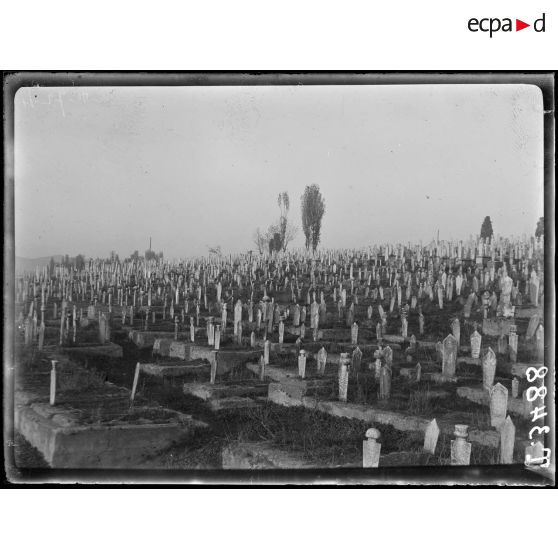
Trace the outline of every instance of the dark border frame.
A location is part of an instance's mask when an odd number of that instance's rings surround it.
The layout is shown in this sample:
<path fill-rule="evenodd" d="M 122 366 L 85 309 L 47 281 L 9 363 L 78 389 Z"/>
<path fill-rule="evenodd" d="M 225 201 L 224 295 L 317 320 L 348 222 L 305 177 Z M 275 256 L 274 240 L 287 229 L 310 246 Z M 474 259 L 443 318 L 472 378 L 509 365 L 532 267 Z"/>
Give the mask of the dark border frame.
<path fill-rule="evenodd" d="M 555 404 L 551 399 L 554 393 L 555 333 L 555 245 L 554 228 L 555 176 L 554 172 L 555 110 L 554 71 L 480 72 L 475 71 L 327 72 L 273 71 L 212 72 L 60 71 L 18 71 L 3 73 L 4 154 L 4 288 L 3 353 L 4 359 L 3 392 L 4 426 L 4 482 L 32 487 L 41 484 L 54 487 L 52 483 L 66 484 L 112 484 L 120 486 L 152 484 L 156 486 L 167 485 L 216 486 L 279 485 L 283 486 L 310 485 L 322 487 L 355 485 L 384 486 L 515 486 L 554 486 L 554 469 L 541 476 L 521 465 L 469 467 L 401 467 L 385 469 L 367 469 L 271 471 L 193 471 L 93 470 L 24 470 L 15 468 L 12 449 L 7 441 L 13 439 L 14 341 L 13 331 L 15 294 L 14 173 L 14 99 L 18 88 L 32 86 L 191 86 L 302 85 L 483 84 L 534 84 L 542 90 L 544 113 L 544 165 L 545 269 L 545 364 L 553 363 L 545 381 L 548 389 L 546 401 L 551 432 L 546 446 L 551 448 L 553 467 L 555 463 Z"/>

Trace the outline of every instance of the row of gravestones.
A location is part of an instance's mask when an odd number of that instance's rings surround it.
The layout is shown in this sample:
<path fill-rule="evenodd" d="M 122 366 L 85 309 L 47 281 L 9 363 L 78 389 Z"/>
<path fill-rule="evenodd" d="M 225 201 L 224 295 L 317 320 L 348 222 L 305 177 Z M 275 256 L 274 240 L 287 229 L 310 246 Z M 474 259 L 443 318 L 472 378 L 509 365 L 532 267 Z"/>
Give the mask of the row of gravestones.
<path fill-rule="evenodd" d="M 465 466 L 470 465 L 472 443 L 467 441 L 469 425 L 457 424 L 454 431 L 455 439 L 451 440 L 450 451 L 450 464 L 454 466 Z M 499 463 L 504 464 L 513 464 L 513 458 L 515 442 L 515 435 L 516 429 L 511 419 L 508 415 L 504 421 L 500 423 L 498 429 L 500 434 Z M 380 432 L 375 428 L 371 428 L 366 431 L 366 438 L 363 442 L 363 468 L 374 468 L 379 466 L 381 447 L 379 442 Z M 425 453 L 435 454 L 438 439 L 440 432 L 436 419 L 432 419 L 426 430 L 423 448 Z M 538 441 L 539 447 L 530 447 L 525 451 L 528 456 L 532 456 L 541 452 L 542 444 Z"/>

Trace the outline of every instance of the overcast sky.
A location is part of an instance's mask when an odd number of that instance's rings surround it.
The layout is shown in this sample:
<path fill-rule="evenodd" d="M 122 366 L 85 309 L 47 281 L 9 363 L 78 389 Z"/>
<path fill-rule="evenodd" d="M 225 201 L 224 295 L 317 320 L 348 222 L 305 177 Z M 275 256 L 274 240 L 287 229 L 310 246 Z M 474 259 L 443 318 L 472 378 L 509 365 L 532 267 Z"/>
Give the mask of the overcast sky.
<path fill-rule="evenodd" d="M 491 215 L 496 235 L 533 235 L 537 220 L 543 213 L 543 109 L 540 89 L 525 85 L 383 85 L 377 86 L 193 87 L 119 87 L 21 88 L 15 98 L 15 206 L 16 256 L 35 257 L 57 254 L 107 256 L 114 249 L 122 258 L 146 249 L 151 235 L 154 249 L 172 258 L 207 254 L 207 247 L 219 245 L 225 253 L 253 249 L 252 233 L 278 219 L 277 193 L 287 190 L 291 199 L 290 219 L 300 228 L 292 247 L 303 246 L 299 201 L 306 184 L 318 183 L 326 201 L 322 231 L 322 246 L 330 248 L 357 248 L 381 242 L 429 242 L 439 229 L 441 239 L 464 239 L 479 233 L 484 215 Z"/>

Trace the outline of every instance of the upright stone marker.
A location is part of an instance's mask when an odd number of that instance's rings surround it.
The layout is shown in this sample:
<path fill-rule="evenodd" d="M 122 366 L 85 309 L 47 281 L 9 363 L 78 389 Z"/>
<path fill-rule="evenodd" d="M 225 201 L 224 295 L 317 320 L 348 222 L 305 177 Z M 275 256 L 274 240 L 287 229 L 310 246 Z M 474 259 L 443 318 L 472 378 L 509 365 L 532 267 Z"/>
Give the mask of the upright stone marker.
<path fill-rule="evenodd" d="M 318 351 L 317 356 L 317 374 L 322 377 L 325 373 L 325 369 L 327 360 L 327 353 L 324 347 L 323 347 Z"/>
<path fill-rule="evenodd" d="M 430 423 L 426 430 L 425 435 L 424 444 L 423 448 L 425 452 L 431 453 L 433 456 L 435 453 L 436 447 L 440 431 L 435 418 Z"/>
<path fill-rule="evenodd" d="M 495 373 L 496 369 L 496 356 L 494 352 L 490 346 L 482 359 L 483 385 L 486 389 L 491 389 L 494 382 Z"/>
<path fill-rule="evenodd" d="M 358 342 L 358 323 L 354 322 L 351 327 L 351 344 L 356 345 Z"/>
<path fill-rule="evenodd" d="M 268 340 L 267 339 L 264 343 L 264 362 L 267 366 L 269 364 L 270 352 L 271 342 Z"/>
<path fill-rule="evenodd" d="M 51 360 L 52 365 L 50 377 L 50 396 L 49 401 L 51 406 L 54 406 L 56 403 L 56 394 L 57 376 L 56 363 L 59 362 L 55 360 Z"/>
<path fill-rule="evenodd" d="M 361 370 L 362 354 L 362 352 L 358 346 L 354 349 L 354 350 L 352 354 L 352 370 L 357 378 Z"/>
<path fill-rule="evenodd" d="M 383 400 L 389 399 L 390 395 L 391 387 L 391 373 L 390 369 L 385 366 L 382 366 L 380 371 L 379 384 L 378 399 Z"/>
<path fill-rule="evenodd" d="M 506 418 L 507 413 L 508 391 L 502 384 L 498 383 L 490 390 L 490 404 L 491 426 L 492 426 L 498 429 L 502 425 Z"/>
<path fill-rule="evenodd" d="M 299 377 L 303 379 L 305 378 L 306 364 L 307 357 L 306 355 L 306 351 L 304 350 L 300 350 L 299 352 L 298 363 L 298 367 Z"/>
<path fill-rule="evenodd" d="M 460 343 L 460 322 L 458 318 L 455 318 L 451 323 L 452 334 L 455 338 L 458 346 Z"/>
<path fill-rule="evenodd" d="M 381 435 L 378 429 L 371 428 L 366 431 L 366 440 L 363 441 L 363 468 L 377 468 L 379 465 L 379 461 L 381 449 L 381 444 L 377 443 Z"/>
<path fill-rule="evenodd" d="M 467 442 L 468 432 L 468 425 L 455 425 L 454 435 L 457 437 L 451 441 L 451 457 L 450 462 L 452 466 L 468 466 L 470 463 L 471 447 L 471 443 Z"/>
<path fill-rule="evenodd" d="M 338 397 L 340 402 L 347 402 L 348 388 L 349 367 L 346 360 L 344 358 L 340 363 L 338 383 L 339 393 Z"/>
<path fill-rule="evenodd" d="M 515 435 L 516 429 L 509 415 L 507 417 L 501 426 L 500 431 L 500 464 L 509 464 L 513 463 L 513 455 L 515 440 Z"/>
<path fill-rule="evenodd" d="M 482 341 L 482 337 L 477 330 L 470 336 L 471 352 L 471 357 L 476 359 L 480 358 L 481 347 Z"/>
<path fill-rule="evenodd" d="M 442 375 L 451 378 L 455 376 L 456 372 L 457 349 L 458 345 L 456 338 L 451 334 L 444 339 L 443 346 Z"/>

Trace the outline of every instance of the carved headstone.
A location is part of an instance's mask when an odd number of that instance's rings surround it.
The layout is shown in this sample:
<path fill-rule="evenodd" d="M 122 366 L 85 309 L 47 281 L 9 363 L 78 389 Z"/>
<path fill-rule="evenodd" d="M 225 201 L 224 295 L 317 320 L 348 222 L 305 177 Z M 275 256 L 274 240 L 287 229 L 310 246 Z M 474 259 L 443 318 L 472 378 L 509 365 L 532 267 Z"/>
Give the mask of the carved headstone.
<path fill-rule="evenodd" d="M 455 425 L 454 435 L 457 437 L 451 441 L 451 455 L 450 462 L 452 466 L 468 466 L 470 463 L 471 447 L 471 443 L 467 442 L 468 432 L 468 425 Z"/>
<path fill-rule="evenodd" d="M 498 383 L 490 390 L 490 406 L 491 426 L 492 426 L 498 429 L 506 419 L 508 399 L 508 390 L 502 384 Z"/>

